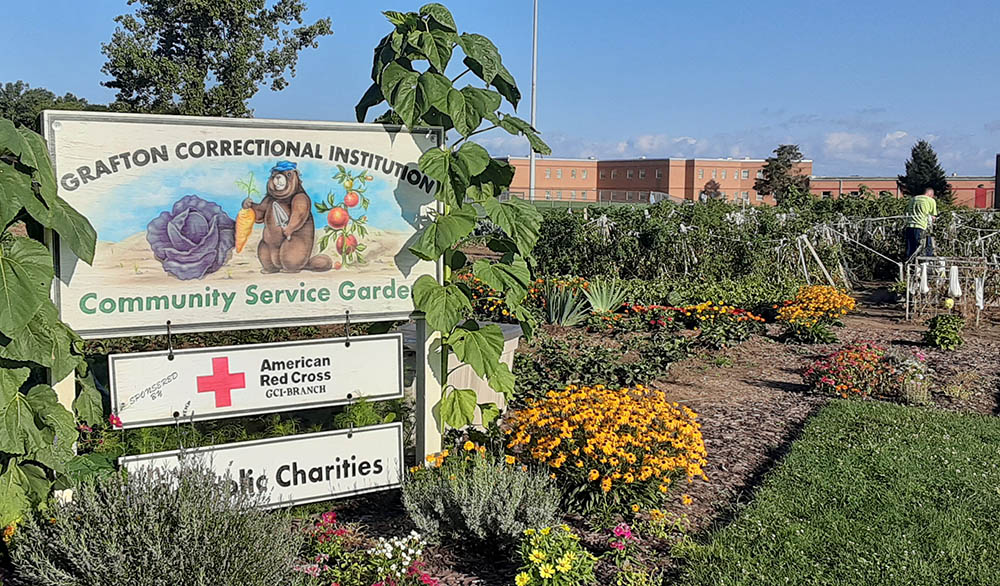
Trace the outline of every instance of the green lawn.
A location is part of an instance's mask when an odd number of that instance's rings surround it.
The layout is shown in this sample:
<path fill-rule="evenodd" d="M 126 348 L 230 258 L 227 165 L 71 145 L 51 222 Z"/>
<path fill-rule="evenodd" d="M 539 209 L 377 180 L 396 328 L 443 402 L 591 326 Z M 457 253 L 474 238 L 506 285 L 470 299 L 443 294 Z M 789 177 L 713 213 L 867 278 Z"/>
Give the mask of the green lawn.
<path fill-rule="evenodd" d="M 804 434 L 776 470 L 767 477 L 753 501 L 727 526 L 710 535 L 704 544 L 679 546 L 675 552 L 688 561 L 682 584 L 720 586 L 769 584 L 905 585 L 1000 585 L 1000 418 L 954 414 L 935 409 L 912 408 L 873 402 L 834 401 L 808 422 Z"/>

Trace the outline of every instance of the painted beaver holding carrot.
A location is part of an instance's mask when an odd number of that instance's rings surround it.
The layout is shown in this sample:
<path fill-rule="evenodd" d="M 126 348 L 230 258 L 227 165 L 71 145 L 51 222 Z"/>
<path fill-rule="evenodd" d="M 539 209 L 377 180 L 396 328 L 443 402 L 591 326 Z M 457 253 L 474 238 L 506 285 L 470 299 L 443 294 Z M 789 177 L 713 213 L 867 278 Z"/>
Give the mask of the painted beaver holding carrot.
<path fill-rule="evenodd" d="M 295 163 L 287 161 L 281 161 L 271 169 L 271 174 L 267 182 L 266 195 L 259 204 L 247 197 L 241 207 L 253 210 L 255 223 L 264 223 L 262 238 L 258 248 L 258 256 L 262 266 L 262 273 L 288 272 L 295 273 L 302 270 L 325 271 L 332 269 L 332 258 L 321 254 L 313 255 L 315 228 L 312 212 L 312 202 L 302 185 L 300 176 Z"/>

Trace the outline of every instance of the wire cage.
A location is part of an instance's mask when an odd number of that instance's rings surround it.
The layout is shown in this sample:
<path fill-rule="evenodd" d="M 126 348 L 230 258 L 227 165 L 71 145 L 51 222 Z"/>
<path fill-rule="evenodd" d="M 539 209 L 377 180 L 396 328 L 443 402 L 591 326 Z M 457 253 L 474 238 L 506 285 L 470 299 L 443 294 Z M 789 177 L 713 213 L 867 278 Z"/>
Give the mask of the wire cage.
<path fill-rule="evenodd" d="M 977 327 L 983 322 L 1000 320 L 1000 261 L 995 257 L 916 256 L 906 264 L 906 319 L 922 321 L 943 313 L 958 314 Z"/>

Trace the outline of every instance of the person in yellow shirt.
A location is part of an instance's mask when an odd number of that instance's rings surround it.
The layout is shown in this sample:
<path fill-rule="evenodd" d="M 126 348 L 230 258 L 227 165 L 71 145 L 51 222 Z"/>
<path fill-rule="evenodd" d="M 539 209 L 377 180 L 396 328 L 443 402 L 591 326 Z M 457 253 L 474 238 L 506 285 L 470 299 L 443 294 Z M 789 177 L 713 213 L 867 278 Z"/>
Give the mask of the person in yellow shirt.
<path fill-rule="evenodd" d="M 937 213 L 935 194 L 933 188 L 927 188 L 922 195 L 915 195 L 911 197 L 907 205 L 906 214 L 907 222 L 904 234 L 906 249 L 906 260 L 910 259 L 919 249 L 924 236 L 928 232 Z M 929 256 L 934 253 L 928 246 L 924 251 L 924 255 Z"/>

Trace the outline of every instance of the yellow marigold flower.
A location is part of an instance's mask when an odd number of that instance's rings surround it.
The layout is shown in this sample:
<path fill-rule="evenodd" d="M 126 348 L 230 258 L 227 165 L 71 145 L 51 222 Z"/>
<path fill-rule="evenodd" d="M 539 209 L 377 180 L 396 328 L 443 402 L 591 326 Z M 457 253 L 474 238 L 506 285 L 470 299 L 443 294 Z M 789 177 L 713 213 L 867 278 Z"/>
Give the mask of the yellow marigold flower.
<path fill-rule="evenodd" d="M 471 441 L 466 441 L 463 445 L 463 449 L 467 452 L 474 450 L 477 446 Z"/>
<path fill-rule="evenodd" d="M 612 479 L 607 477 L 602 480 L 601 484 L 601 488 L 604 493 L 609 493 L 612 487 Z"/>
<path fill-rule="evenodd" d="M 505 463 L 509 465 L 513 465 L 516 461 L 515 457 L 511 455 L 506 455 L 505 458 Z"/>

